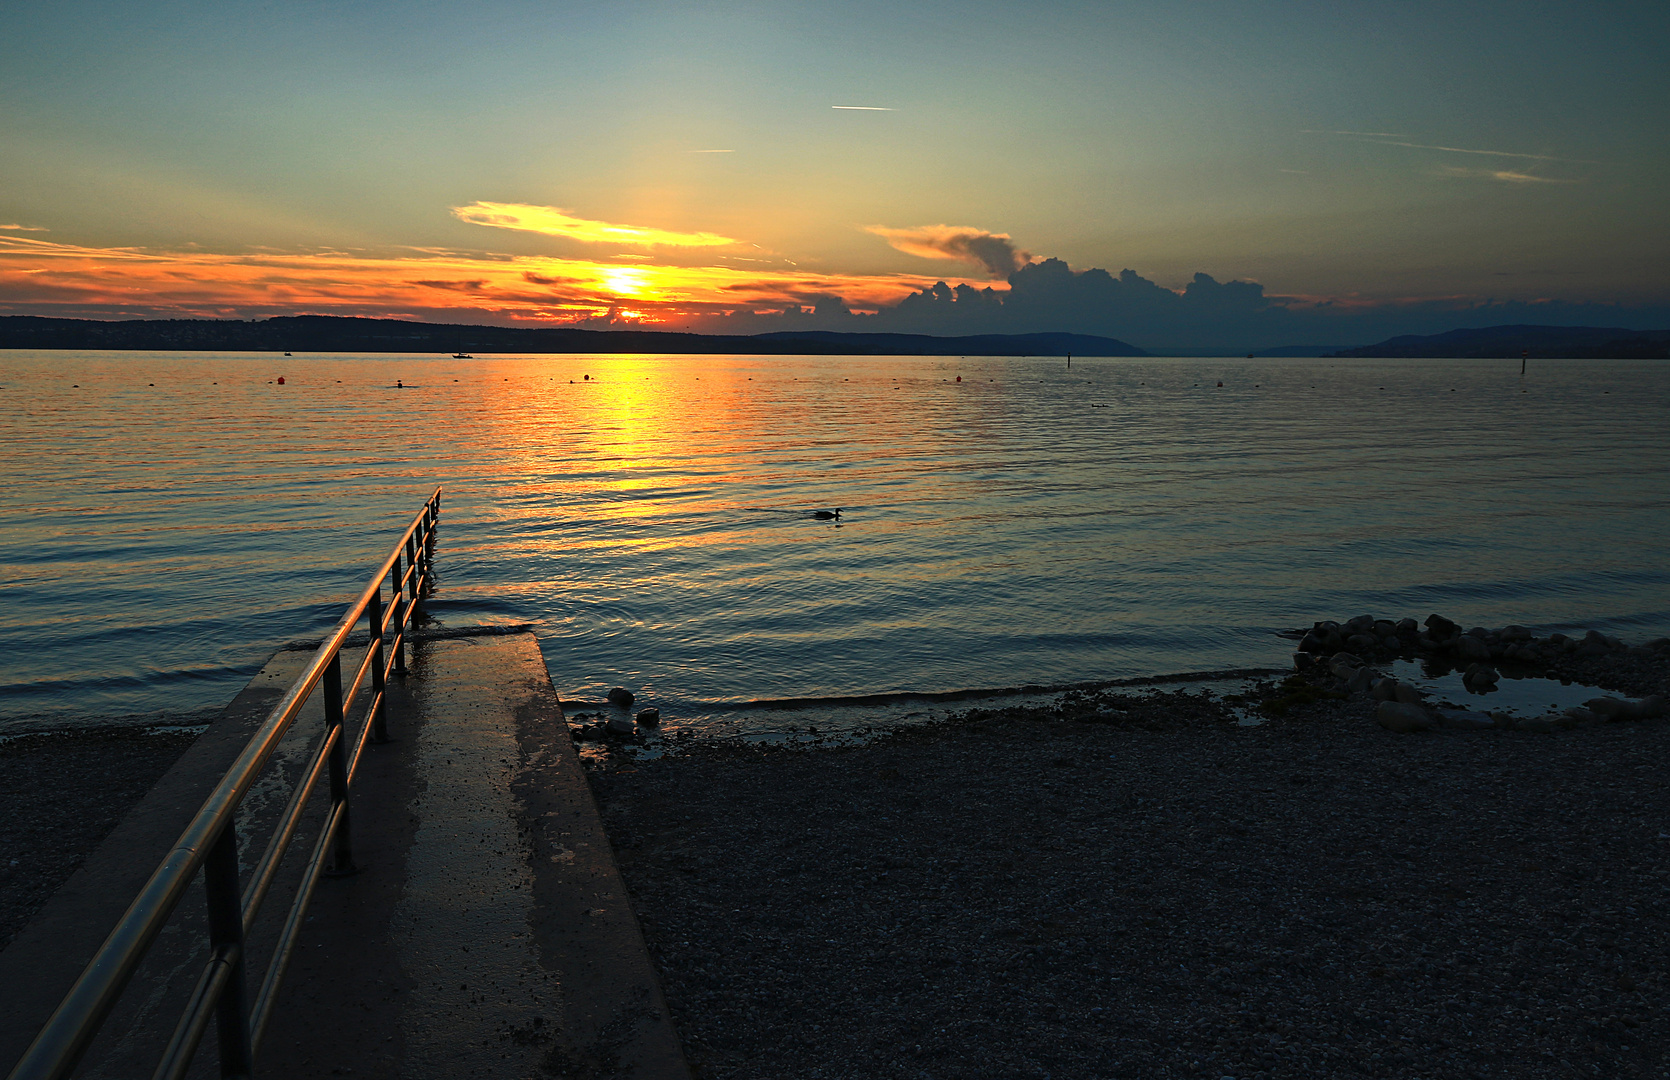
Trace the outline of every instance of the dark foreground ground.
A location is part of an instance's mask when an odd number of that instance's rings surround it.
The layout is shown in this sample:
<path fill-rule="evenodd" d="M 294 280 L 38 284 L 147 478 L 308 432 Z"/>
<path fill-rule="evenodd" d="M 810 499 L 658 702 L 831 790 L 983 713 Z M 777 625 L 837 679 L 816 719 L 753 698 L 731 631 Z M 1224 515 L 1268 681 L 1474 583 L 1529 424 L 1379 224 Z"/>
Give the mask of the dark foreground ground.
<path fill-rule="evenodd" d="M 710 751 L 637 764 L 614 760 L 592 773 L 595 789 L 691 1061 L 702 1078 L 1338 1077 L 1663 1077 L 1670 1054 L 1670 794 L 1665 781 L 1670 722 L 1610 724 L 1548 734 L 1499 731 L 1394 735 L 1372 724 L 1365 707 L 1333 701 L 1264 727 L 1235 727 L 1212 702 L 1163 695 L 1121 714 L 1118 699 L 1068 705 L 1065 713 L 1099 710 L 1103 723 L 1072 722 L 1059 713 L 995 714 L 858 748 L 768 753 Z"/>
<path fill-rule="evenodd" d="M 689 1056 L 701 1078 L 866 1077 L 1002 1080 L 1013 1077 L 1661 1077 L 1670 1061 L 1670 721 L 1606 724 L 1544 734 L 1504 731 L 1394 735 L 1373 725 L 1366 702 L 1319 699 L 1259 728 L 1235 727 L 1221 703 L 1188 695 L 1106 696 L 1065 700 L 1056 711 L 986 713 L 857 748 L 778 751 L 707 745 L 649 763 L 606 757 L 591 777 Z M 0 946 L 190 742 L 191 734 L 97 732 L 0 743 Z M 1666 690 L 1666 658 L 1633 658 L 1576 673 L 1634 695 Z"/>
<path fill-rule="evenodd" d="M 0 950 L 10 940 L 196 738 L 197 731 L 112 727 L 73 733 L 28 735 L 0 743 Z"/>

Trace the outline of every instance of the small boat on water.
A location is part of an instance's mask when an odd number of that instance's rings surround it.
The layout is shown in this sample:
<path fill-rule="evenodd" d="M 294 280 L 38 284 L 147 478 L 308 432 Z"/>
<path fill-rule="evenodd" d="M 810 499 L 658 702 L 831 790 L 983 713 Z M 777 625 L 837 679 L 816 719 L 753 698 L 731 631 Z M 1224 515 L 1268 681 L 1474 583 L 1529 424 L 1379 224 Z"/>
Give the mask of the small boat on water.
<path fill-rule="evenodd" d="M 458 359 L 471 359 L 474 357 L 461 351 L 453 354 L 453 358 Z"/>

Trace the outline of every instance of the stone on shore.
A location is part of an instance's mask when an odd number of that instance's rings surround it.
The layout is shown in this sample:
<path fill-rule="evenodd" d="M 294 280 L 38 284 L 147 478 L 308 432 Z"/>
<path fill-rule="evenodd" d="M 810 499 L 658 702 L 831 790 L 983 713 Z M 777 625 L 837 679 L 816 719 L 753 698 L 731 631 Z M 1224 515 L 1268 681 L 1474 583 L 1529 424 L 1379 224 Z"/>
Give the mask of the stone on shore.
<path fill-rule="evenodd" d="M 1634 703 L 1610 696 L 1605 696 L 1584 701 L 1583 707 L 1609 720 L 1626 720 L 1635 718 L 1636 709 Z"/>
<path fill-rule="evenodd" d="M 621 687 L 615 687 L 608 691 L 606 697 L 609 703 L 622 708 L 629 708 L 635 699 L 631 692 Z"/>
<path fill-rule="evenodd" d="M 1475 663 L 1469 665 L 1463 674 L 1463 682 L 1468 685 L 1481 687 L 1494 686 L 1499 682 L 1500 677 L 1498 672 L 1493 668 L 1485 664 Z"/>
<path fill-rule="evenodd" d="M 1491 660 L 1490 647 L 1484 639 L 1468 633 L 1460 636 L 1454 647 L 1457 656 L 1465 660 L 1482 662 Z"/>
<path fill-rule="evenodd" d="M 1438 723 L 1424 708 L 1399 702 L 1385 701 L 1378 705 L 1376 711 L 1376 720 L 1383 728 L 1398 733 L 1409 733 L 1434 730 L 1438 727 Z"/>

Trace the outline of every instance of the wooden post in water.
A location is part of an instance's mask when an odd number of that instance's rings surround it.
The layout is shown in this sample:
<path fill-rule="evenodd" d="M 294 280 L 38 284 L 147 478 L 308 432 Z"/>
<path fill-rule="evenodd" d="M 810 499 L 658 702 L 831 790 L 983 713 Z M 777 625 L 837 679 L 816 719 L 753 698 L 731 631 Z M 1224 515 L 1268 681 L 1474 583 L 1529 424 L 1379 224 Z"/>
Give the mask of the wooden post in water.
<path fill-rule="evenodd" d="M 1524 349 L 1522 352 L 1522 361 L 1521 376 L 1523 377 L 1526 373 L 1526 364 L 1528 357 L 1528 349 Z"/>

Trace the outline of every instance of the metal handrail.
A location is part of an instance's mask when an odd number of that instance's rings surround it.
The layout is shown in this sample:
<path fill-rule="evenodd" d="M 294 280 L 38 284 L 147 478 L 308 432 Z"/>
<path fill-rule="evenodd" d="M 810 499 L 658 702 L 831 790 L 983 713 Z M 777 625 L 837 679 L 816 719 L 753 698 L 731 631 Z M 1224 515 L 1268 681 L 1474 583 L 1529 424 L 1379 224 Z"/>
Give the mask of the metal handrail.
<path fill-rule="evenodd" d="M 366 740 L 387 741 L 385 696 L 388 677 L 405 673 L 406 632 L 418 602 L 433 586 L 431 563 L 442 491 L 438 486 L 356 601 L 229 768 L 12 1071 L 9 1080 L 54 1080 L 69 1076 L 95 1037 L 200 868 L 205 872 L 211 956 L 153 1076 L 161 1079 L 183 1077 L 213 1018 L 217 1022 L 221 1077 L 249 1077 L 277 992 L 319 876 L 353 870 L 348 795 Z M 327 732 L 296 788 L 246 886 L 240 889 L 234 814 L 310 696 L 323 685 Z M 321 776 L 327 778 L 332 806 L 309 857 L 256 998 L 250 1002 L 245 974 L 245 941 Z M 343 689 L 340 653 L 361 618 L 368 620 L 369 647 L 346 693 Z M 344 704 L 354 702 L 369 674 L 372 693 L 356 737 L 347 734 Z M 385 580 L 392 585 L 388 608 L 381 599 Z M 386 664 L 384 639 L 392 628 Z"/>

